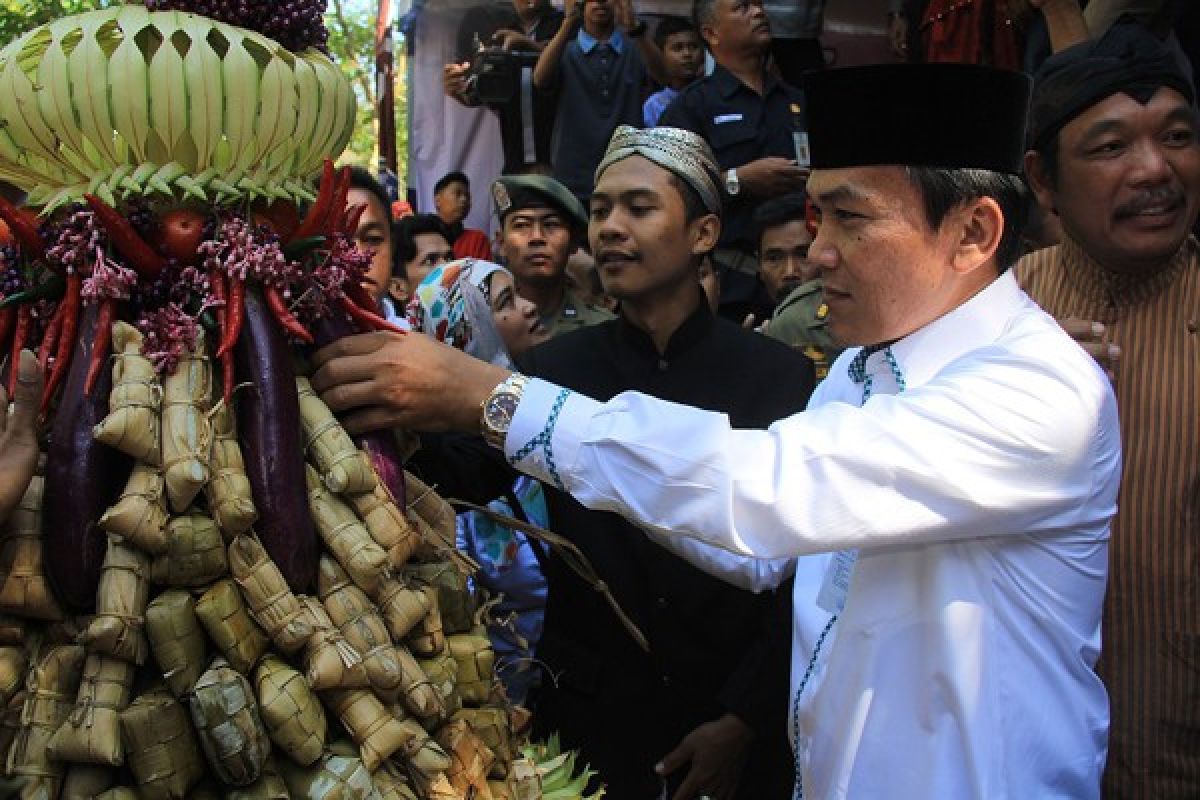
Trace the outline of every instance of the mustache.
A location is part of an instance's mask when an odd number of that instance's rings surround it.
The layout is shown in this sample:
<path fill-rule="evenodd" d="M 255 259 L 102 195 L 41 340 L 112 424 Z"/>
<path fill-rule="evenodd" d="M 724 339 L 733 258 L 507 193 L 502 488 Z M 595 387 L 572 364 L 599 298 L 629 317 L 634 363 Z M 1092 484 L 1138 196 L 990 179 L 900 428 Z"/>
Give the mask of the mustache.
<path fill-rule="evenodd" d="M 1165 207 L 1169 209 L 1173 209 L 1184 204 L 1185 200 L 1183 191 L 1176 187 L 1169 186 L 1142 192 L 1116 208 L 1115 213 L 1116 217 L 1121 218 L 1132 217 L 1152 209 Z"/>

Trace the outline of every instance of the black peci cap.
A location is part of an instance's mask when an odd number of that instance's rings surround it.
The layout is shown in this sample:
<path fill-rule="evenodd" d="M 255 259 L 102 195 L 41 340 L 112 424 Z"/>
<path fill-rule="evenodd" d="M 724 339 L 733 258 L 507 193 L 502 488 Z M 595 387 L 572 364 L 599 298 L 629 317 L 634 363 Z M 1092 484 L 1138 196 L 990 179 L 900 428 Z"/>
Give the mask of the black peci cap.
<path fill-rule="evenodd" d="M 973 65 L 940 63 L 881 65 L 833 69 L 806 73 L 803 84 L 808 103 L 808 132 L 814 169 L 885 165 L 983 169 L 1005 173 L 1020 174 L 1025 147 L 1025 126 L 1032 81 L 1022 73 Z"/>

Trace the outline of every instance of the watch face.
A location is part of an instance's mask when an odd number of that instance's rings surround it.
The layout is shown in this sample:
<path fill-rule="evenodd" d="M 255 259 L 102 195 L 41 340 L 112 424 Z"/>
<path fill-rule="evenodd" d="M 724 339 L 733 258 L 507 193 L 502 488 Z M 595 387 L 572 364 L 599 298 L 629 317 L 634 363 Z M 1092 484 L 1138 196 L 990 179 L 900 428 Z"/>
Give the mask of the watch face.
<path fill-rule="evenodd" d="M 502 392 L 490 398 L 487 405 L 485 416 L 489 426 L 495 429 L 505 430 L 511 422 L 520 398 L 514 393 Z"/>

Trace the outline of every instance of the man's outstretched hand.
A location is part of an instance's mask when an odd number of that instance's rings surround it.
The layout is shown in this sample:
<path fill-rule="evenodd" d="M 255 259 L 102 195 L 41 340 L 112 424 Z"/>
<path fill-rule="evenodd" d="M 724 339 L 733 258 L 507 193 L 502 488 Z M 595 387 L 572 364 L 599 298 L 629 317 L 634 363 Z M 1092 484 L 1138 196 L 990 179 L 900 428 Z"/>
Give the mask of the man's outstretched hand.
<path fill-rule="evenodd" d="M 356 433 L 399 427 L 416 432 L 432 432 L 449 430 L 479 431 L 481 405 L 493 388 L 509 376 L 507 370 L 481 361 L 423 335 L 378 332 L 346 337 L 315 353 L 312 384 L 325 403 L 340 416 L 347 430 Z"/>
<path fill-rule="evenodd" d="M 43 387 L 43 375 L 34 352 L 22 350 L 19 357 L 16 386 L 11 413 L 6 390 L 0 386 L 0 522 L 5 522 L 21 500 L 35 471 L 39 453 L 36 419 Z"/>

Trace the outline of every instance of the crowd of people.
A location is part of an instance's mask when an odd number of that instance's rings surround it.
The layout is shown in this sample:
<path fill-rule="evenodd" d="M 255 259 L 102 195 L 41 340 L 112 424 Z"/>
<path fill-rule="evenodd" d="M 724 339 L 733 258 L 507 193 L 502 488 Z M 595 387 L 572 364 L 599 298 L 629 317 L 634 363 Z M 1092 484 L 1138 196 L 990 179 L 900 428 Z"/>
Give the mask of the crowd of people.
<path fill-rule="evenodd" d="M 824 1 L 695 0 L 692 18 L 641 19 L 629 0 L 516 0 L 467 12 L 442 89 L 462 104 L 488 106 L 500 119 L 505 168 L 486 191 L 496 235 L 463 227 L 474 201 L 468 175 L 452 171 L 436 183 L 432 210 L 393 220 L 393 202 L 369 171 L 354 169 L 347 204 L 365 206 L 355 238 L 374 255 L 365 283 L 388 319 L 425 336 L 378 333 L 346 338 L 316 354 L 312 384 L 352 431 L 394 428 L 421 433 L 408 467 L 428 484 L 478 507 L 459 516 L 459 544 L 482 566 L 474 585 L 495 598 L 490 629 L 508 697 L 531 707 L 536 735 L 556 733 L 597 770 L 615 799 L 1200 797 L 1200 414 L 1200 252 L 1193 234 L 1200 212 L 1200 138 L 1183 3 L 1051 0 L 955 2 L 891 0 L 888 17 L 895 54 L 914 63 L 827 69 L 820 39 Z M 22 357 L 12 419 L 0 419 L 0 475 L 26 470 L 38 369 Z M 479 87 L 473 63 L 488 53 L 515 66 L 507 87 Z"/>

